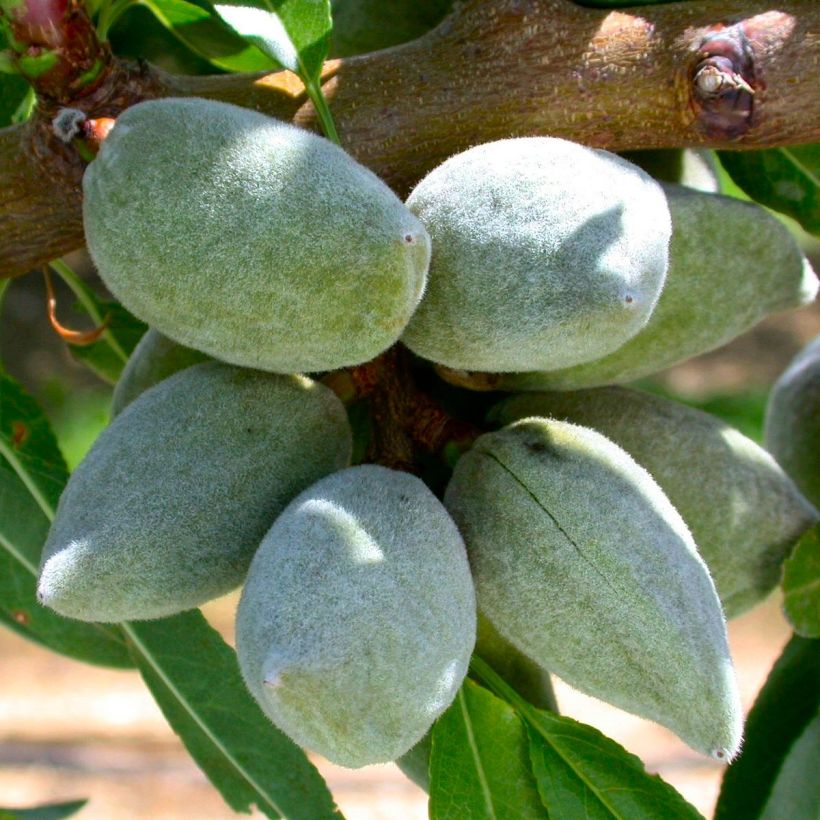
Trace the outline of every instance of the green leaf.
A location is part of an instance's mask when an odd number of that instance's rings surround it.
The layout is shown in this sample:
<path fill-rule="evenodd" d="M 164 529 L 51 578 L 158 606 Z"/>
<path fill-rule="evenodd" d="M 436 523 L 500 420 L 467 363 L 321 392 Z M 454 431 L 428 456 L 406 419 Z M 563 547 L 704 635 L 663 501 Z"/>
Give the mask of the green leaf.
<path fill-rule="evenodd" d="M 150 10 L 161 23 L 192 51 L 207 59 L 214 65 L 227 71 L 238 72 L 248 72 L 274 70 L 278 67 L 272 60 L 257 48 L 243 39 L 221 20 L 210 5 L 204 2 L 198 3 L 185 0 L 140 0 L 141 4 Z"/>
<path fill-rule="evenodd" d="M 216 5 L 217 12 L 237 33 L 256 46 L 280 65 L 298 74 L 307 83 L 318 80 L 323 63 L 328 53 L 330 33 L 332 28 L 330 0 L 265 0 L 251 5 L 232 4 L 226 5 Z"/>
<path fill-rule="evenodd" d="M 807 145 L 782 147 L 757 151 L 718 151 L 721 162 L 734 181 L 745 193 L 765 206 L 794 218 L 808 232 L 820 236 L 820 143 Z"/>
<path fill-rule="evenodd" d="M 248 812 L 254 803 L 267 816 L 316 820 L 341 817 L 323 780 L 301 749 L 271 724 L 247 691 L 240 674 L 235 654 L 197 610 L 161 620 L 129 623 L 122 626 L 132 646 L 134 658 L 146 682 L 168 721 L 180 737 L 191 755 L 230 806 L 237 812 Z"/>
<path fill-rule="evenodd" d="M 820 777 L 818 777 L 818 763 L 820 759 L 820 713 L 812 721 L 792 746 L 781 768 L 763 812 L 760 820 L 817 820 L 820 806 Z"/>
<path fill-rule="evenodd" d="M 726 769 L 714 817 L 718 820 L 751 820 L 758 817 L 766 804 L 784 760 L 793 744 L 816 715 L 820 704 L 820 641 L 793 636 L 773 668 L 747 719 L 744 744 L 741 755 Z"/>
<path fill-rule="evenodd" d="M 106 329 L 98 341 L 86 346 L 69 345 L 69 349 L 75 359 L 83 363 L 103 380 L 112 384 L 116 383 L 131 353 L 147 329 L 147 325 L 132 315 L 119 302 L 102 300 L 63 260 L 53 260 L 49 265 L 71 289 L 78 300 L 75 310 L 90 317 L 97 326 L 107 321 Z"/>
<path fill-rule="evenodd" d="M 784 564 L 783 588 L 784 596 L 783 604 L 785 613 L 797 634 L 807 638 L 820 638 L 820 524 L 816 524 L 814 528 L 805 533 L 798 542 L 791 556 Z"/>
<path fill-rule="evenodd" d="M 132 315 L 117 302 L 97 300 L 101 316 L 109 318 L 106 334 L 99 340 L 88 346 L 69 345 L 69 349 L 74 359 L 84 364 L 103 380 L 110 384 L 115 384 L 118 380 L 131 352 L 147 330 L 147 325 Z M 113 346 L 107 334 L 111 334 L 115 343 Z"/>
<path fill-rule="evenodd" d="M 523 723 L 509 705 L 470 680 L 466 680 L 449 709 L 438 719 L 433 730 L 430 762 L 429 815 L 432 820 L 456 820 L 485 818 L 517 820 L 549 817 L 540 801 L 528 760 L 526 731 Z"/>
<path fill-rule="evenodd" d="M 67 472 L 56 441 L 47 420 L 35 401 L 7 376 L 0 374 L 0 621 L 20 634 L 53 650 L 82 661 L 106 666 L 127 667 L 134 665 L 118 627 L 77 622 L 63 618 L 40 605 L 36 598 L 36 585 L 41 550 L 50 526 L 57 500 L 67 479 Z"/>
<path fill-rule="evenodd" d="M 83 799 L 69 802 L 46 804 L 37 807 L 16 809 L 8 808 L 0 808 L 0 820 L 62 820 L 73 815 L 86 805 L 88 801 Z"/>
<path fill-rule="evenodd" d="M 264 0 L 265 9 L 240 5 L 217 5 L 216 10 L 235 31 L 256 46 L 280 65 L 296 73 L 304 83 L 309 97 L 315 108 L 325 136 L 338 145 L 340 140 L 321 86 L 321 69 L 328 52 L 332 26 L 330 0 Z"/>
<path fill-rule="evenodd" d="M 675 789 L 657 776 L 648 775 L 641 760 L 594 728 L 556 714 L 537 709 L 522 698 L 482 660 L 474 656 L 470 667 L 495 693 L 512 705 L 527 725 L 532 765 L 541 798 L 551 817 L 631 820 L 647 818 L 691 820 L 702 817 Z"/>
<path fill-rule="evenodd" d="M 0 128 L 12 125 L 17 111 L 26 98 L 30 88 L 29 84 L 19 75 L 13 74 L 0 73 Z"/>

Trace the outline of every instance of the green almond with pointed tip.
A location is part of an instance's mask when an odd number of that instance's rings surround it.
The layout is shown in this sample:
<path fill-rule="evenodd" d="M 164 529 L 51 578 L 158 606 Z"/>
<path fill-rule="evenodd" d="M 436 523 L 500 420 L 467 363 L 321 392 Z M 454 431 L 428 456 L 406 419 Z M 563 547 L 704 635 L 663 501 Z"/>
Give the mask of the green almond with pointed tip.
<path fill-rule="evenodd" d="M 818 278 L 787 228 L 760 206 L 715 194 L 702 193 L 682 186 L 664 184 L 673 225 L 668 272 L 665 287 L 647 324 L 619 349 L 595 360 L 575 367 L 495 377 L 481 389 L 525 390 L 569 390 L 629 382 L 650 375 L 684 360 L 720 347 L 771 314 L 812 303 L 818 292 Z"/>
<path fill-rule="evenodd" d="M 44 548 L 38 587 L 39 600 L 64 616 L 89 621 L 110 622 L 157 618 L 190 609 L 233 589 L 242 582 L 255 550 L 273 520 L 294 496 L 318 479 L 350 463 L 351 435 L 343 405 L 330 390 L 303 377 L 268 374 L 215 363 L 197 364 L 157 384 L 125 408 L 102 434 L 68 481 Z"/>
<path fill-rule="evenodd" d="M 649 474 L 618 446 L 593 430 L 554 420 L 530 418 L 481 436 L 457 464 L 444 501 L 463 534 L 473 572 L 478 606 L 508 642 L 577 689 L 666 726 L 696 750 L 722 760 L 733 758 L 739 747 L 742 729 L 742 712 L 720 604 L 711 579 L 683 520 Z"/>
<path fill-rule="evenodd" d="M 766 598 L 779 582 L 782 564 L 801 534 L 811 527 L 818 515 L 767 451 L 728 425 L 705 412 L 645 392 L 615 387 L 574 392 L 528 393 L 507 399 L 493 409 L 491 416 L 502 424 L 533 416 L 550 417 L 593 428 L 624 449 L 653 476 L 685 521 L 712 576 L 727 618 L 736 617 Z"/>
<path fill-rule="evenodd" d="M 248 687 L 270 719 L 300 745 L 313 749 L 333 762 L 350 767 L 394 760 L 415 745 L 452 701 L 466 673 L 476 632 L 475 596 L 463 542 L 453 521 L 431 491 L 417 477 L 372 464 L 345 469 L 321 480 L 295 498 L 267 533 L 252 563 L 238 609 L 236 630 L 239 664 Z"/>

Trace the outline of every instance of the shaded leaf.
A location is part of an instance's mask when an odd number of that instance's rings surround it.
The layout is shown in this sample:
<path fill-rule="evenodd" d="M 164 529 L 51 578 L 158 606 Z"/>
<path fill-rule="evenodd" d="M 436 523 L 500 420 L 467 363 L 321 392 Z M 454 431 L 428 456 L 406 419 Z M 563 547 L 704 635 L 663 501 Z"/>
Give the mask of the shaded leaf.
<path fill-rule="evenodd" d="M 216 5 L 217 12 L 236 32 L 282 66 L 298 74 L 306 83 L 319 78 L 323 62 L 327 55 L 332 22 L 329 0 L 267 0 L 253 5 Z"/>
<path fill-rule="evenodd" d="M 94 296 L 99 314 L 103 317 L 109 317 L 106 334 L 93 344 L 85 346 L 68 345 L 74 359 L 83 363 L 100 378 L 110 384 L 115 384 L 118 380 L 131 352 L 147 330 L 147 325 L 132 315 L 119 303 L 112 301 L 103 301 Z M 111 345 L 110 334 L 116 344 Z"/>
<path fill-rule="evenodd" d="M 792 217 L 807 231 L 820 236 L 820 143 L 810 145 L 781 147 L 757 151 L 718 151 L 721 162 L 736 184 L 748 195 L 763 205 Z"/>
<path fill-rule="evenodd" d="M 0 128 L 6 127 L 13 124 L 15 115 L 28 94 L 30 87 L 28 83 L 16 73 L 4 73 L 5 70 L 14 70 L 3 62 L 0 65 Z M 0 24 L 0 58 L 9 44 Z"/>
<path fill-rule="evenodd" d="M 797 634 L 807 638 L 820 638 L 820 524 L 816 524 L 814 528 L 805 533 L 798 542 L 791 556 L 784 564 L 783 588 L 784 596 L 783 604 L 785 613 Z"/>
<path fill-rule="evenodd" d="M 820 777 L 818 777 L 818 762 L 820 762 L 820 715 L 817 715 L 791 747 L 778 775 L 769 798 L 761 816 L 761 820 L 816 820 L 820 814 Z"/>
<path fill-rule="evenodd" d="M 4 375 L 0 377 L 0 621 L 20 634 L 53 650 L 82 661 L 107 666 L 128 667 L 133 665 L 121 633 L 117 627 L 68 620 L 41 606 L 36 598 L 36 584 L 41 551 L 62 489 L 67 479 L 67 472 L 56 441 L 46 418 L 34 400 L 11 379 Z"/>
<path fill-rule="evenodd" d="M 433 729 L 430 762 L 429 812 L 431 820 L 457 820 L 487 818 L 517 820 L 525 818 L 547 818 L 547 813 L 540 801 L 528 760 L 526 731 L 523 723 L 510 706 L 470 680 L 466 680 L 449 709 L 439 718 Z"/>
<path fill-rule="evenodd" d="M 793 636 L 773 668 L 747 719 L 744 745 L 741 754 L 726 770 L 715 813 L 715 820 L 750 820 L 759 816 L 765 805 L 784 760 L 791 747 L 817 713 L 820 702 L 820 641 Z"/>
<path fill-rule="evenodd" d="M 222 21 L 209 4 L 192 2 L 185 0 L 140 0 L 170 32 L 194 52 L 207 59 L 214 65 L 227 71 L 238 72 L 264 71 L 276 69 L 277 65 L 261 51 L 238 35 Z"/>
<path fill-rule="evenodd" d="M 638 818 L 657 818 L 663 820 L 678 818 L 693 819 L 702 817 L 674 788 L 657 776 L 647 774 L 640 759 L 595 729 L 563 716 L 537 709 L 525 701 L 482 660 L 474 656 L 470 669 L 493 691 L 513 706 L 527 726 L 531 761 L 540 796 L 551 818 L 574 818 L 634 820 Z"/>
<path fill-rule="evenodd" d="M 0 808 L 0 820 L 62 820 L 73 815 L 86 805 L 87 800 L 83 799 L 68 802 L 47 804 L 35 807 L 18 809 Z"/>
<path fill-rule="evenodd" d="M 269 817 L 303 818 L 313 820 L 341 817 L 322 778 L 301 749 L 271 724 L 247 691 L 240 674 L 235 654 L 197 610 L 165 619 L 124 624 L 136 663 L 167 720 L 180 737 L 191 755 L 233 810 L 241 812 L 249 811 L 254 804 Z"/>

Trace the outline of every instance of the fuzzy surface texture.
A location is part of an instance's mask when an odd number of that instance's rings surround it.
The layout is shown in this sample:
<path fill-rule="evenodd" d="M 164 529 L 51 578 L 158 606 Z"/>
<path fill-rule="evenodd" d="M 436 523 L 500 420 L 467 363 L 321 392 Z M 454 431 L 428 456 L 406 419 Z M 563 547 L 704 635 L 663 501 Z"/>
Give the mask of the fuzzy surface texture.
<path fill-rule="evenodd" d="M 518 374 L 502 379 L 497 386 L 502 389 L 577 389 L 631 381 L 654 373 L 693 356 L 713 350 L 741 334 L 770 314 L 811 303 L 818 293 L 818 279 L 790 232 L 761 206 L 716 194 L 702 193 L 681 186 L 665 185 L 673 226 L 669 266 L 665 288 L 646 326 L 622 347 L 598 360 L 554 372 Z"/>
<path fill-rule="evenodd" d="M 242 672 L 249 689 L 271 720 L 297 742 L 344 766 L 355 767 L 397 759 L 421 739 L 438 715 L 451 703 L 466 673 L 476 634 L 475 596 L 464 546 L 457 528 L 437 498 L 415 476 L 374 465 L 361 465 L 326 477 L 294 499 L 267 534 L 251 566 L 237 615 L 237 651 Z"/>
<path fill-rule="evenodd" d="M 89 250 L 105 283 L 130 311 L 173 340 L 233 364 L 281 373 L 320 371 L 365 362 L 396 342 L 422 295 L 429 261 L 429 238 L 421 224 L 383 182 L 338 147 L 316 135 L 243 108 L 208 100 L 170 98 L 140 103 L 124 111 L 84 176 L 84 223 Z"/>
<path fill-rule="evenodd" d="M 496 372 L 556 369 L 601 357 L 625 343 L 646 323 L 661 291 L 666 273 L 671 223 L 662 188 L 640 168 L 612 154 L 559 139 L 541 137 L 504 140 L 480 145 L 449 159 L 421 181 L 407 201 L 431 234 L 433 251 L 427 291 L 402 340 L 418 355 L 453 368 Z"/>
<path fill-rule="evenodd" d="M 116 416 L 132 401 L 149 388 L 177 372 L 190 366 L 207 361 L 209 357 L 199 351 L 179 345 L 152 328 L 148 329 L 133 351 L 115 387 L 112 398 L 112 416 Z"/>
<path fill-rule="evenodd" d="M 525 393 L 505 401 L 493 411 L 498 421 L 505 424 L 530 416 L 549 417 L 593 428 L 627 451 L 654 478 L 685 521 L 712 576 L 727 618 L 738 616 L 764 599 L 780 581 L 782 563 L 801 534 L 811 527 L 818 516 L 786 474 L 763 448 L 715 417 L 676 402 L 640 391 L 613 387 L 574 392 Z"/>
<path fill-rule="evenodd" d="M 582 691 L 668 727 L 697 751 L 726 761 L 738 751 L 742 728 L 742 712 L 719 601 L 712 581 L 683 520 L 648 473 L 622 449 L 592 429 L 534 417 L 482 436 L 457 464 L 444 499 L 465 540 L 476 584 L 477 605 L 502 635 L 528 656 Z"/>
<path fill-rule="evenodd" d="M 765 440 L 767 448 L 791 477 L 813 505 L 820 510 L 820 336 L 806 346 L 795 358 L 773 386 L 768 402 L 765 425 Z"/>
<path fill-rule="evenodd" d="M 343 405 L 330 390 L 303 377 L 268 374 L 215 363 L 197 364 L 159 383 L 130 404 L 102 434 L 66 484 L 43 554 L 37 597 L 65 617 L 104 622 L 157 618 L 192 608 L 241 584 L 254 553 L 268 528 L 287 503 L 312 482 L 349 464 L 352 437 Z"/>

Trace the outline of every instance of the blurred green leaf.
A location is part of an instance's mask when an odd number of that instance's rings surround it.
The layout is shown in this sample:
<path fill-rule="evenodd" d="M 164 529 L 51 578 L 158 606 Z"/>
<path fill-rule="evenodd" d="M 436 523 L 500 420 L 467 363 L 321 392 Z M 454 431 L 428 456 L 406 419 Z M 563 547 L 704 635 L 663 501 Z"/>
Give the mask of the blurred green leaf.
<path fill-rule="evenodd" d="M 274 727 L 249 694 L 240 674 L 235 654 L 197 610 L 161 620 L 129 623 L 122 625 L 132 646 L 134 658 L 146 682 L 169 723 L 180 737 L 191 755 L 230 806 L 237 812 L 248 812 L 254 803 L 266 816 L 308 820 L 341 817 L 321 776 L 300 748 Z"/>
<path fill-rule="evenodd" d="M 547 813 L 540 801 L 528 759 L 527 736 L 524 725 L 511 706 L 470 680 L 465 681 L 452 705 L 437 721 L 433 730 L 430 762 L 429 813 L 431 820 L 454 820 L 487 818 L 517 820 L 528 818 L 547 818 Z"/>
<path fill-rule="evenodd" d="M 453 0 L 392 0 L 388 3 L 383 0 L 332 0 L 333 27 L 330 54 L 334 57 L 352 56 L 371 52 L 414 40 L 433 28 L 452 10 Z"/>
<path fill-rule="evenodd" d="M 820 143 L 807 145 L 782 147 L 756 151 L 718 151 L 721 162 L 736 184 L 748 195 L 763 205 L 792 217 L 809 233 L 820 235 Z"/>
<path fill-rule="evenodd" d="M 784 596 L 783 604 L 785 613 L 797 634 L 807 638 L 820 638 L 820 524 L 816 524 L 814 528 L 805 533 L 795 547 L 791 556 L 784 564 L 783 588 Z"/>
<path fill-rule="evenodd" d="M 2 375 L 0 379 L 0 621 L 20 634 L 72 658 L 95 664 L 127 668 L 133 664 L 118 627 L 84 623 L 63 618 L 40 605 L 36 598 L 36 584 L 41 552 L 59 496 L 67 479 L 67 472 L 56 441 L 46 418 L 36 403 L 9 377 Z"/>
<path fill-rule="evenodd" d="M 594 728 L 553 713 L 537 709 L 524 700 L 482 660 L 474 656 L 470 668 L 493 691 L 513 706 L 527 726 L 531 761 L 540 796 L 551 817 L 560 818 L 584 817 L 590 820 L 631 820 L 646 818 L 693 820 L 702 817 L 674 788 L 657 776 L 647 774 L 641 760 Z"/>
<path fill-rule="evenodd" d="M 771 671 L 747 719 L 745 730 L 745 739 L 741 754 L 726 770 L 714 816 L 715 820 L 752 820 L 759 817 L 769 797 L 778 774 L 791 747 L 815 716 L 820 706 L 820 641 L 793 636 Z"/>
<path fill-rule="evenodd" d="M 83 799 L 68 802 L 47 804 L 35 807 L 18 809 L 0 808 L 0 820 L 62 820 L 75 814 L 87 804 L 87 800 Z"/>
<path fill-rule="evenodd" d="M 248 72 L 272 70 L 278 66 L 261 51 L 238 35 L 222 21 L 211 6 L 205 2 L 189 2 L 185 0 L 139 0 L 142 4 L 152 12 L 160 22 L 191 50 L 209 60 L 214 65 L 230 72 Z"/>
<path fill-rule="evenodd" d="M 12 125 L 16 114 L 20 106 L 25 100 L 30 89 L 29 85 L 20 75 L 0 73 L 0 128 Z"/>

